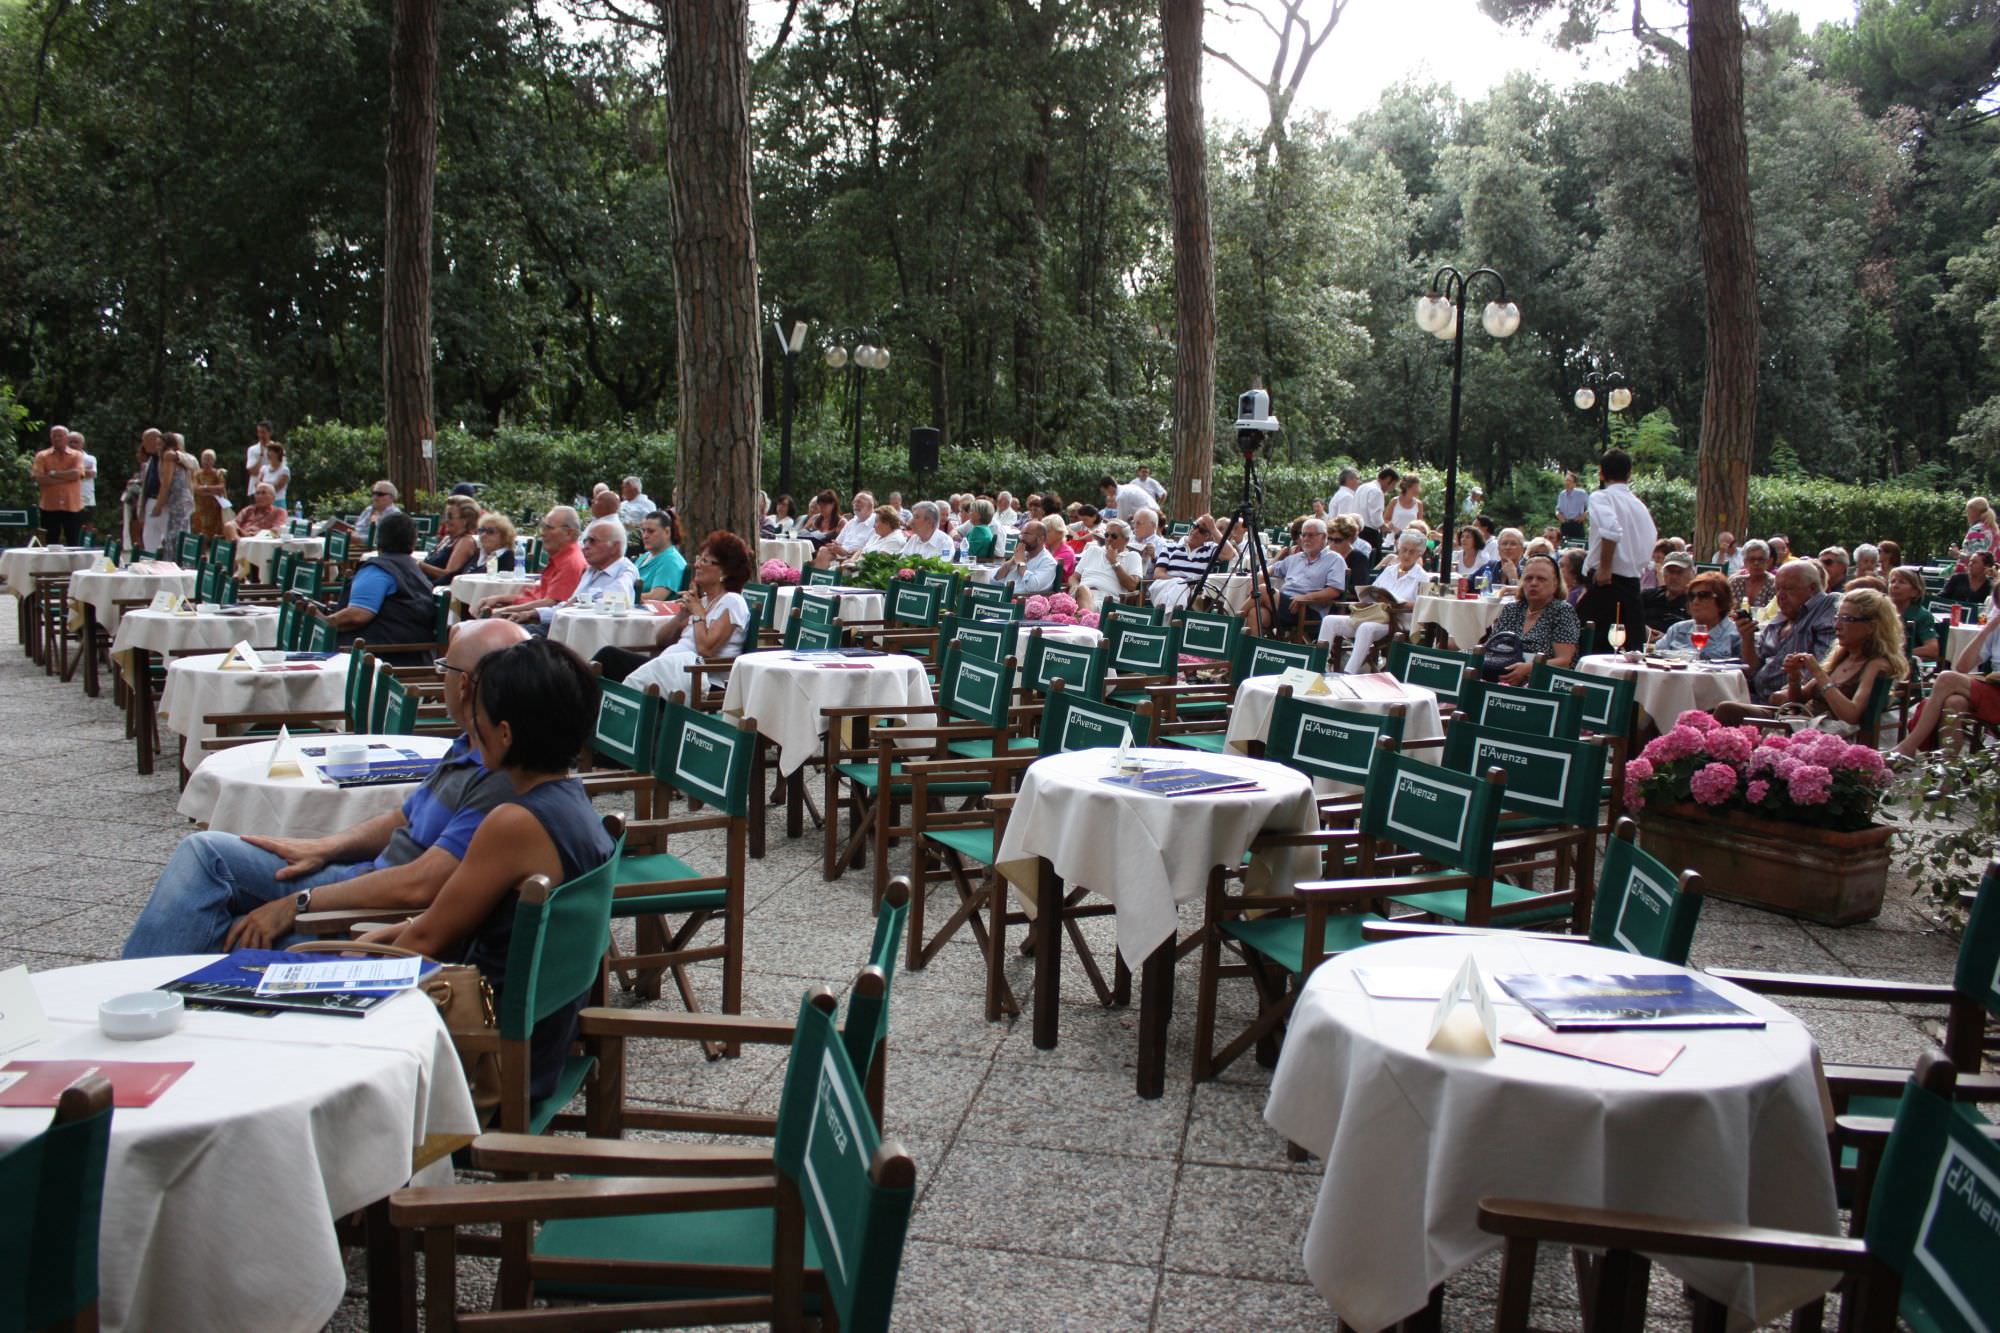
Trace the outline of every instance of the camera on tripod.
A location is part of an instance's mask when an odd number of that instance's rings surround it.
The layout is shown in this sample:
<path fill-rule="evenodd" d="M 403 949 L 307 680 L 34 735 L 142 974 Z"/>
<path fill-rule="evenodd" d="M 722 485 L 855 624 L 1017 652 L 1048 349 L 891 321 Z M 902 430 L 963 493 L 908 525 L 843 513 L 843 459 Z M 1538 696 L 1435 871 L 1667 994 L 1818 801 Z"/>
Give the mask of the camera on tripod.
<path fill-rule="evenodd" d="M 1279 421 L 1269 413 L 1269 393 L 1262 389 L 1253 389 L 1239 395 L 1237 419 L 1235 423 L 1237 447 L 1247 462 L 1252 461 L 1263 447 L 1268 437 L 1281 429 Z"/>

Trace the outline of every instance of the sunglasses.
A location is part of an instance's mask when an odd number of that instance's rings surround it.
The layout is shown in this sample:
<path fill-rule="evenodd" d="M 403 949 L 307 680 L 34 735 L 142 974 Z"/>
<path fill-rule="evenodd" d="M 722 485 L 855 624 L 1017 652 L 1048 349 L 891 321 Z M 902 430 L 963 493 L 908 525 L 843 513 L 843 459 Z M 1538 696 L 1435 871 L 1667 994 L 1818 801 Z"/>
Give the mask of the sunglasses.
<path fill-rule="evenodd" d="M 497 526 L 486 525 L 478 528 L 477 532 L 482 535 L 497 535 L 502 531 Z"/>
<path fill-rule="evenodd" d="M 1836 623 L 1855 624 L 1867 624 L 1874 618 L 1868 616 L 1837 614 L 1834 619 Z"/>
<path fill-rule="evenodd" d="M 374 498 L 390 498 L 391 492 L 378 490 L 371 493 Z"/>

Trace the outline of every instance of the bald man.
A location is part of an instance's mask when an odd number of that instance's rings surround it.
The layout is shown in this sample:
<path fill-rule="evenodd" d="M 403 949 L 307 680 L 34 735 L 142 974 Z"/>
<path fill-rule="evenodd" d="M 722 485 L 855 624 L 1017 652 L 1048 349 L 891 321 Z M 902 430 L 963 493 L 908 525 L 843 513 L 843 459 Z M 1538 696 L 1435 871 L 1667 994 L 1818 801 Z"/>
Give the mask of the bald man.
<path fill-rule="evenodd" d="M 301 911 L 357 908 L 416 911 L 426 908 L 456 869 L 486 812 L 513 796 L 512 783 L 485 768 L 468 739 L 472 707 L 468 681 L 481 658 L 529 638 L 527 631 L 510 620 L 466 622 L 456 627 L 443 661 L 444 701 L 451 719 L 463 729 L 440 764 L 397 809 L 325 838 L 296 839 L 199 832 L 184 839 L 170 859 L 125 944 L 125 958 L 282 947 Z"/>

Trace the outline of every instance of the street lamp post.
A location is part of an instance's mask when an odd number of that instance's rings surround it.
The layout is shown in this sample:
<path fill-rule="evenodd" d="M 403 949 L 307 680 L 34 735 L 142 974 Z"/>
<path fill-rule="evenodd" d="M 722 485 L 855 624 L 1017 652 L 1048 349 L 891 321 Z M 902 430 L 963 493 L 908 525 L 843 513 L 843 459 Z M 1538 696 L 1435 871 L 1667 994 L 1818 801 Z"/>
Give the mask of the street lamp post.
<path fill-rule="evenodd" d="M 881 370 L 889 366 L 890 354 L 880 343 L 880 335 L 871 330 L 848 327 L 836 332 L 824 355 L 825 365 L 834 370 L 847 369 L 852 420 L 852 490 L 861 489 L 862 393 L 862 371 L 866 369 Z"/>
<path fill-rule="evenodd" d="M 1610 449 L 1609 416 L 1611 412 L 1624 412 L 1631 406 L 1632 396 L 1626 376 L 1621 372 L 1614 370 L 1607 372 L 1593 370 L 1581 376 L 1581 386 L 1575 391 L 1572 400 L 1577 409 L 1588 412 L 1601 403 L 1601 437 L 1604 450 Z"/>
<path fill-rule="evenodd" d="M 1452 375 L 1448 426 L 1445 530 L 1441 537 L 1440 586 L 1448 592 L 1452 585 L 1451 569 L 1456 552 L 1455 534 L 1450 527 L 1456 521 L 1457 479 L 1461 409 L 1463 342 L 1463 311 L 1471 286 L 1480 279 L 1489 279 L 1497 291 L 1482 311 L 1482 325 L 1490 336 L 1503 340 L 1518 330 L 1521 318 L 1518 307 L 1506 299 L 1504 278 L 1491 267 L 1480 267 L 1466 274 L 1447 264 L 1434 274 L 1427 293 L 1416 300 L 1415 321 L 1421 329 L 1452 345 Z"/>
<path fill-rule="evenodd" d="M 781 446 L 778 494 L 789 494 L 791 488 L 792 430 L 796 396 L 796 363 L 805 341 L 808 326 L 805 321 L 794 322 L 788 337 L 781 322 L 774 321 L 773 326 L 778 338 L 783 365 L 781 395 Z"/>

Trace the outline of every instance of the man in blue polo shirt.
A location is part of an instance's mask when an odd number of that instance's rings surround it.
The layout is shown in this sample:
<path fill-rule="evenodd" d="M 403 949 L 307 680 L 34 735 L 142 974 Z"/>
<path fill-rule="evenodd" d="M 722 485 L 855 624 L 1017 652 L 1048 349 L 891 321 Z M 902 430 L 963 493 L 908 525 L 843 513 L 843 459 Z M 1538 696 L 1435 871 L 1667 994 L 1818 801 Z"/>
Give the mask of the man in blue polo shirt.
<path fill-rule="evenodd" d="M 510 782 L 486 770 L 461 733 L 441 764 L 398 809 L 324 838 L 294 839 L 201 832 L 190 835 L 175 850 L 125 943 L 126 958 L 217 952 L 224 949 L 281 947 L 300 911 L 360 908 L 420 910 L 427 907 L 457 867 L 486 813 L 513 795 Z M 456 630 L 444 659 L 445 703 L 453 722 L 468 729 L 471 703 L 465 683 L 482 657 L 528 638 L 526 630 L 509 620 L 468 621 Z"/>
<path fill-rule="evenodd" d="M 1315 633 L 1327 606 L 1340 597 L 1346 583 L 1346 563 L 1342 556 L 1329 548 L 1327 524 L 1315 516 L 1301 522 L 1298 549 L 1268 567 L 1270 585 L 1258 591 L 1258 610 L 1278 628 L 1288 630 L 1302 626 Z M 1277 598 L 1273 607 L 1273 587 Z"/>

